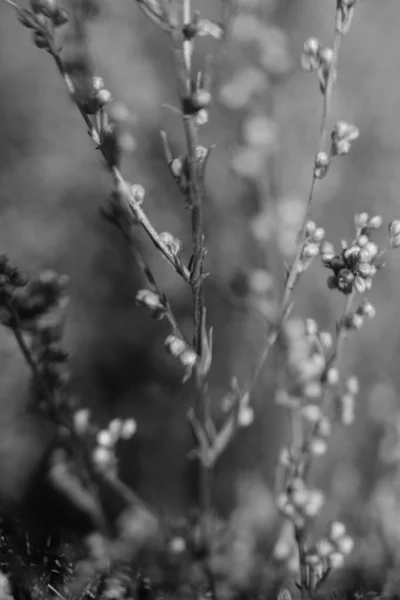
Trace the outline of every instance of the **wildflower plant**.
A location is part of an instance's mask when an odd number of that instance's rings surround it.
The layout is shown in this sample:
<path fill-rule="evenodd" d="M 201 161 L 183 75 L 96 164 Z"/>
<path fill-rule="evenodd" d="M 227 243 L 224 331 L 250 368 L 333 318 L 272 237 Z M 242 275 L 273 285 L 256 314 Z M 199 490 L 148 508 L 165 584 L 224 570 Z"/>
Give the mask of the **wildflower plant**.
<path fill-rule="evenodd" d="M 375 308 L 366 297 L 388 251 L 400 247 L 400 220 L 390 222 L 387 247 L 380 248 L 374 237 L 383 224 L 380 215 L 356 214 L 354 239 L 342 242 L 340 250 L 325 240 L 325 230 L 311 220 L 311 212 L 319 185 L 339 157 L 347 155 L 359 136 L 359 128 L 341 119 L 329 130 L 330 105 L 342 39 L 349 31 L 357 0 L 337 0 L 332 47 L 325 47 L 314 36 L 305 42 L 301 62 L 302 68 L 316 74 L 322 100 L 322 114 L 308 197 L 292 263 L 287 267 L 283 289 L 276 302 L 279 307 L 268 314 L 269 326 L 252 375 L 243 387 L 234 377 L 222 403 L 225 417 L 220 425 L 214 422 L 207 381 L 212 364 L 213 332 L 207 321 L 206 298 L 206 244 L 204 228 L 205 172 L 213 148 L 200 145 L 201 127 L 207 122 L 212 103 L 208 68 L 196 73 L 192 62 L 198 37 L 209 36 L 224 43 L 229 23 L 211 21 L 192 11 L 191 0 L 176 3 L 158 0 L 137 0 L 138 7 L 170 38 L 179 92 L 179 111 L 185 136 L 185 149 L 175 156 L 166 133 L 161 131 L 161 142 L 170 174 L 189 211 L 192 242 L 190 253 L 172 232 L 158 232 L 145 212 L 146 191 L 141 184 L 126 181 L 120 169 L 123 153 L 135 151 L 135 141 L 130 129 L 131 118 L 125 106 L 115 100 L 99 75 L 92 76 L 83 99 L 62 59 L 62 32 L 70 17 L 56 0 L 30 0 L 30 9 L 21 8 L 11 0 L 6 0 L 15 10 L 20 23 L 32 32 L 34 45 L 50 54 L 114 183 L 107 206 L 102 209 L 103 216 L 121 231 L 148 284 L 136 293 L 136 304 L 154 319 L 167 321 L 169 330 L 164 349 L 182 367 L 182 381 L 193 386 L 194 400 L 187 413 L 195 444 L 191 455 L 198 470 L 198 505 L 200 516 L 192 526 L 198 537 L 192 546 L 205 575 L 200 592 L 217 599 L 213 554 L 218 527 L 213 523 L 210 473 L 241 427 L 251 426 L 255 415 L 251 402 L 253 389 L 274 344 L 279 341 L 284 351 L 284 377 L 276 395 L 276 402 L 291 411 L 291 437 L 280 453 L 277 474 L 277 506 L 294 533 L 294 548 L 277 543 L 275 559 L 290 561 L 294 551 L 299 565 L 301 600 L 308 598 L 324 584 L 331 570 L 341 566 L 354 544 L 343 523 L 335 520 L 324 538 L 311 542 L 310 531 L 325 502 L 324 493 L 308 481 L 313 457 L 324 456 L 335 420 L 348 427 L 353 423 L 359 384 L 355 376 L 342 375 L 337 367 L 345 339 L 375 315 Z M 99 568 L 125 557 L 130 545 L 147 542 L 147 535 L 133 517 L 133 508 L 153 534 L 157 517 L 119 478 L 117 445 L 135 434 L 137 421 L 115 419 L 102 429 L 92 423 L 90 411 L 67 393 L 68 357 L 62 343 L 67 297 L 67 278 L 48 270 L 35 279 L 26 278 L 4 255 L 0 259 L 1 322 L 12 331 L 33 374 L 37 408 L 56 422 L 62 443 L 52 459 L 51 476 L 56 485 L 89 515 L 101 539 L 91 537 L 90 543 Z M 328 273 L 327 286 L 344 297 L 344 308 L 333 332 L 321 330 L 315 320 L 291 318 L 293 295 L 299 279 L 318 256 Z M 140 226 L 172 269 L 183 279 L 192 293 L 193 330 L 190 338 L 185 334 L 174 314 L 174 309 L 135 242 L 136 231 Z M 99 480 L 105 480 L 132 510 L 117 526 L 118 538 L 106 515 L 98 489 Z M 244 136 L 250 144 L 261 146 L 271 133 L 269 117 L 257 117 L 265 135 L 248 125 Z M 184 553 L 188 542 L 183 534 L 172 537 L 168 547 L 178 554 Z M 270 291 L 271 279 L 257 286 L 261 294 Z"/>

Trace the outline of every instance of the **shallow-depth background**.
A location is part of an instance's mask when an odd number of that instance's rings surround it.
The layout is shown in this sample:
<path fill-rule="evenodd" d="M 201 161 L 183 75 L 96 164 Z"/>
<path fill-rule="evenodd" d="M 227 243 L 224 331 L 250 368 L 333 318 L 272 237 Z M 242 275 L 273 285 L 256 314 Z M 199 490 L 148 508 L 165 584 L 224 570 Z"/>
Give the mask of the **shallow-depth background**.
<path fill-rule="evenodd" d="M 72 389 L 103 423 L 114 415 L 135 417 L 139 430 L 122 452 L 122 475 L 152 504 L 175 513 L 189 503 L 187 455 L 192 441 L 185 414 L 194 394 L 190 382 L 181 387 L 181 371 L 164 353 L 165 323 L 154 322 L 135 306 L 135 292 L 145 283 L 120 235 L 98 213 L 111 190 L 111 182 L 49 56 L 32 45 L 29 32 L 18 23 L 10 6 L 0 5 L 0 250 L 32 274 L 47 266 L 70 275 L 70 302 L 66 343 L 72 354 Z M 206 214 L 208 320 L 214 326 L 215 346 L 210 388 L 216 412 L 234 374 L 243 382 L 250 372 L 262 340 L 261 320 L 243 308 L 237 282 L 262 264 L 263 254 L 254 234 L 275 202 L 284 220 L 298 221 L 299 206 L 307 196 L 319 123 L 321 101 L 315 76 L 300 71 L 299 58 L 304 40 L 312 34 L 328 45 L 332 40 L 334 0 L 280 0 L 277 8 L 249 9 L 258 2 L 239 2 L 239 11 L 257 18 L 237 21 L 228 44 L 218 56 L 213 84 L 215 100 L 209 123 L 201 130 L 203 143 L 216 145 L 208 166 Z M 342 237 L 351 238 L 353 213 L 363 210 L 384 215 L 385 222 L 400 215 L 400 51 L 398 39 L 400 8 L 398 0 L 360 1 L 351 31 L 344 39 L 330 122 L 340 118 L 356 124 L 362 133 L 348 157 L 336 160 L 317 192 L 313 218 L 327 230 L 327 238 L 338 245 Z M 125 102 L 134 114 L 137 151 L 122 165 L 126 179 L 146 187 L 145 208 L 159 231 L 171 231 L 184 241 L 184 251 L 189 258 L 189 215 L 169 175 L 160 144 L 160 128 L 166 128 L 178 153 L 183 148 L 180 118 L 163 105 L 176 103 L 176 86 L 168 40 L 139 10 L 133 0 L 99 0 L 96 15 L 90 15 L 84 40 L 69 25 L 65 30 L 64 57 L 86 42 L 96 70 L 116 98 Z M 322 458 L 315 471 L 331 494 L 330 515 L 345 504 L 349 515 L 373 494 L 378 484 L 384 489 L 387 466 L 380 466 L 380 440 L 385 418 L 392 422 L 388 443 L 396 444 L 395 414 L 398 407 L 400 264 L 399 255 L 393 253 L 370 294 L 378 315 L 347 345 L 342 367 L 362 380 L 355 425 L 349 430 L 335 432 L 328 457 Z M 215 502 L 222 511 L 231 508 L 239 475 L 251 471 L 272 488 L 276 457 L 285 433 L 285 414 L 274 405 L 274 379 L 270 364 L 261 375 L 254 395 L 255 425 L 242 432 L 218 467 L 214 485 Z M 240 176 L 231 169 L 232 162 L 247 176 L 254 166 L 243 148 L 242 129 L 251 111 L 268 113 L 279 128 L 274 130 L 275 198 L 257 194 L 252 177 Z M 10 334 L 1 332 L 0 429 L 11 425 L 27 394 L 28 373 Z M 296 313 L 315 318 L 332 331 L 343 299 L 326 288 L 326 273 L 316 263 L 305 276 L 297 292 Z M 143 250 L 185 329 L 190 334 L 191 300 L 188 291 L 140 233 Z M 197 0 L 198 9 L 209 18 L 219 15 L 214 0 Z M 248 43 L 256 23 L 266 26 L 264 40 Z M 214 44 L 201 40 L 198 46 L 199 65 Z M 261 90 L 256 98 L 245 100 L 249 81 Z M 396 515 L 396 493 L 381 492 Z M 82 7 L 78 0 L 70 0 L 70 8 Z M 262 177 L 265 189 L 270 189 L 267 175 Z M 270 269 L 274 260 L 267 254 Z"/>

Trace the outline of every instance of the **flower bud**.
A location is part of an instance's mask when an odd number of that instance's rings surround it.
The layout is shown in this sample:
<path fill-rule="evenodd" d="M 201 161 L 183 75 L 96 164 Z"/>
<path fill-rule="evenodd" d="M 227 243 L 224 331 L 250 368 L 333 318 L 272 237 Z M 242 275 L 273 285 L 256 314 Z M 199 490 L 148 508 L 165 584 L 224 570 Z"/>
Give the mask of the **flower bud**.
<path fill-rule="evenodd" d="M 338 369 L 335 367 L 331 367 L 328 371 L 326 377 L 326 379 L 329 385 L 333 386 L 338 384 L 340 378 Z"/>
<path fill-rule="evenodd" d="M 316 55 L 318 52 L 320 48 L 320 44 L 317 38 L 310 37 L 305 41 L 304 45 L 303 50 L 308 54 Z"/>
<path fill-rule="evenodd" d="M 317 553 L 313 552 L 307 552 L 304 559 L 306 564 L 310 566 L 315 567 L 319 565 L 320 563 L 320 558 Z"/>
<path fill-rule="evenodd" d="M 309 491 L 309 495 L 307 503 L 304 508 L 305 515 L 311 518 L 315 517 L 320 511 L 324 503 L 325 499 L 324 494 L 319 490 L 315 489 Z"/>
<path fill-rule="evenodd" d="M 108 426 L 108 430 L 115 441 L 119 438 L 122 427 L 122 420 L 119 418 L 115 418 L 110 422 Z"/>
<path fill-rule="evenodd" d="M 108 430 L 100 430 L 98 433 L 96 438 L 99 445 L 107 448 L 112 447 L 114 441 L 112 436 Z"/>
<path fill-rule="evenodd" d="M 389 231 L 389 235 L 392 237 L 395 237 L 400 235 L 400 220 L 398 219 L 397 219 L 390 222 L 388 227 Z"/>
<path fill-rule="evenodd" d="M 103 107 L 111 102 L 112 96 L 110 91 L 106 89 L 100 89 L 96 95 L 96 99 L 100 107 Z"/>
<path fill-rule="evenodd" d="M 241 427 L 246 427 L 250 425 L 254 422 L 254 411 L 252 407 L 248 406 L 245 406 L 239 409 L 238 418 L 238 425 Z"/>
<path fill-rule="evenodd" d="M 164 342 L 168 352 L 175 357 L 179 357 L 186 348 L 187 346 L 185 342 L 181 339 L 173 335 L 169 335 Z"/>
<path fill-rule="evenodd" d="M 317 227 L 315 223 L 316 222 L 310 221 L 309 220 L 306 226 L 306 232 L 307 236 L 311 236 L 313 234 Z"/>
<path fill-rule="evenodd" d="M 313 437 L 313 438 L 310 442 L 310 451 L 313 455 L 317 456 L 321 456 L 325 454 L 327 450 L 327 444 L 325 440 L 319 437 Z"/>
<path fill-rule="evenodd" d="M 335 255 L 335 249 L 333 244 L 327 241 L 325 241 L 321 244 L 320 249 L 321 255 L 330 254 Z"/>
<path fill-rule="evenodd" d="M 97 446 L 93 453 L 93 460 L 97 467 L 102 470 L 108 467 L 112 464 L 112 455 L 106 447 L 102 446 Z"/>
<path fill-rule="evenodd" d="M 366 249 L 367 249 L 371 257 L 371 259 L 373 259 L 377 256 L 378 252 L 378 247 L 375 243 L 371 242 L 368 242 L 367 246 L 366 244 Z"/>
<path fill-rule="evenodd" d="M 357 310 L 358 313 L 369 318 L 373 318 L 374 317 L 376 313 L 376 309 L 375 308 L 369 301 L 365 299 L 362 304 L 361 304 Z"/>
<path fill-rule="evenodd" d="M 383 222 L 383 219 L 381 215 L 377 215 L 375 216 L 370 218 L 369 222 L 368 223 L 368 228 L 371 229 L 378 229 L 382 226 Z"/>
<path fill-rule="evenodd" d="M 303 52 L 301 58 L 301 65 L 304 70 L 309 71 L 315 71 L 319 66 L 319 54 L 320 46 L 319 41 L 315 38 L 308 38 L 304 44 L 303 48 Z"/>
<path fill-rule="evenodd" d="M 345 393 L 340 399 L 340 419 L 343 425 L 348 426 L 352 425 L 354 421 L 355 415 L 355 399 L 353 395 L 349 393 Z"/>
<path fill-rule="evenodd" d="M 84 434 L 87 430 L 89 425 L 90 413 L 89 409 L 80 409 L 75 412 L 73 417 L 74 429 L 77 434 L 80 435 Z"/>
<path fill-rule="evenodd" d="M 325 539 L 320 539 L 316 544 L 316 549 L 320 557 L 326 558 L 327 557 L 334 551 L 334 547 L 329 540 Z"/>
<path fill-rule="evenodd" d="M 310 336 L 315 336 L 318 332 L 318 327 L 316 321 L 313 319 L 309 318 L 305 320 L 305 326 L 306 334 Z"/>
<path fill-rule="evenodd" d="M 312 236 L 313 241 L 317 242 L 321 242 L 325 236 L 325 231 L 323 228 L 319 227 L 317 227 L 313 233 Z"/>
<path fill-rule="evenodd" d="M 357 229 L 361 229 L 367 226 L 369 220 L 369 216 L 368 213 L 364 212 L 363 213 L 359 213 L 354 216 L 354 220 L 355 226 Z"/>
<path fill-rule="evenodd" d="M 347 555 L 351 553 L 354 547 L 354 543 L 353 539 L 349 536 L 346 535 L 337 540 L 337 545 L 338 549 L 343 555 Z"/>
<path fill-rule="evenodd" d="M 319 337 L 322 347 L 323 345 L 324 350 L 328 350 L 332 347 L 333 343 L 333 339 L 331 333 L 330 333 L 326 331 L 322 331 L 321 333 L 320 331 Z"/>
<path fill-rule="evenodd" d="M 95 97 L 104 87 L 104 82 L 102 78 L 98 76 L 93 76 L 90 82 L 90 91 Z"/>
<path fill-rule="evenodd" d="M 182 159 L 178 157 L 179 158 L 174 158 L 170 163 L 170 169 L 173 176 L 173 177 L 178 178 L 181 176 L 183 168 L 183 163 Z"/>
<path fill-rule="evenodd" d="M 47 39 L 43 34 L 38 31 L 35 31 L 33 35 L 33 41 L 36 47 L 40 48 L 41 49 L 48 49 L 48 43 Z"/>
<path fill-rule="evenodd" d="M 328 170 L 330 162 L 330 158 L 328 154 L 323 151 L 319 151 L 315 157 L 314 170 L 314 177 L 317 179 L 322 179 L 326 174 Z"/>
<path fill-rule="evenodd" d="M 161 296 L 157 293 L 147 289 L 142 289 L 137 292 L 136 297 L 136 303 L 140 306 L 144 307 L 148 309 L 152 317 L 158 320 L 162 319 L 165 315 L 165 307 L 162 300 Z"/>
<path fill-rule="evenodd" d="M 189 348 L 187 348 L 180 354 L 179 359 L 182 365 L 186 368 L 192 368 L 195 364 L 197 360 L 197 355 L 195 351 Z"/>
<path fill-rule="evenodd" d="M 400 235 L 390 238 L 390 247 L 394 249 L 399 248 L 400 246 Z"/>
<path fill-rule="evenodd" d="M 302 258 L 313 258 L 319 254 L 319 248 L 318 244 L 314 243 L 306 243 L 303 249 L 302 254 Z"/>
<path fill-rule="evenodd" d="M 202 89 L 198 89 L 193 95 L 191 100 L 194 108 L 197 110 L 208 108 L 210 106 L 212 98 L 211 94 L 208 90 Z"/>
<path fill-rule="evenodd" d="M 120 435 L 121 439 L 127 440 L 131 438 L 135 433 L 137 429 L 137 425 L 136 421 L 132 418 L 130 418 L 125 420 L 122 424 Z"/>
<path fill-rule="evenodd" d="M 353 395 L 357 395 L 359 392 L 359 381 L 357 377 L 356 376 L 352 376 L 347 379 L 346 383 L 346 387 L 348 391 L 349 392 Z"/>
<path fill-rule="evenodd" d="M 331 48 L 327 47 L 320 51 L 320 59 L 321 63 L 325 68 L 330 67 L 331 64 L 333 59 L 333 51 Z"/>
<path fill-rule="evenodd" d="M 171 233 L 167 232 L 163 232 L 159 234 L 160 241 L 167 247 L 171 254 L 175 256 L 179 253 L 181 249 L 182 243 L 179 239 L 174 237 Z"/>
<path fill-rule="evenodd" d="M 52 17 L 52 20 L 55 27 L 60 27 L 64 25 L 69 22 L 69 17 L 67 12 L 64 8 L 58 7 L 57 7 L 55 12 Z"/>
<path fill-rule="evenodd" d="M 209 119 L 208 112 L 206 109 L 200 109 L 195 116 L 195 121 L 197 126 L 201 127 L 207 123 Z"/>
<path fill-rule="evenodd" d="M 145 190 L 143 186 L 139 184 L 133 184 L 131 187 L 132 196 L 134 202 L 140 205 L 142 204 L 145 196 Z"/>
<path fill-rule="evenodd" d="M 308 398 L 317 398 L 321 395 L 322 391 L 322 389 L 321 384 L 317 381 L 311 381 L 304 386 L 303 391 L 304 396 Z"/>
<path fill-rule="evenodd" d="M 346 532 L 346 528 L 344 524 L 342 522 L 338 521 L 333 521 L 330 526 L 329 534 L 329 538 L 332 540 L 336 541 L 340 538 L 344 536 Z"/>
<path fill-rule="evenodd" d="M 368 236 L 363 234 L 364 235 L 360 235 L 357 240 L 357 243 L 360 248 L 366 247 L 369 241 L 369 237 Z"/>

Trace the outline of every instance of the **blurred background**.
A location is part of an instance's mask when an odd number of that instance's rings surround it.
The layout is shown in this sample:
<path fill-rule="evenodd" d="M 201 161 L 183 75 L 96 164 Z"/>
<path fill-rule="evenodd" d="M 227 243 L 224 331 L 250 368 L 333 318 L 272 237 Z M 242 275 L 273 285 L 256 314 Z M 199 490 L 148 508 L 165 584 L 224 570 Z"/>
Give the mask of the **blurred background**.
<path fill-rule="evenodd" d="M 191 503 L 187 454 L 193 443 L 185 415 L 193 399 L 192 383 L 181 385 L 182 371 L 164 352 L 167 324 L 153 321 L 135 305 L 135 293 L 146 284 L 120 233 L 102 218 L 99 210 L 112 190 L 112 182 L 92 144 L 49 55 L 33 46 L 29 32 L 17 22 L 13 10 L 2 2 L 0 10 L 0 251 L 31 274 L 50 267 L 70 276 L 66 345 L 71 354 L 72 390 L 103 424 L 115 416 L 135 417 L 138 433 L 121 450 L 121 474 L 152 506 L 175 515 Z M 266 331 L 266 319 L 248 301 L 248 292 L 262 269 L 282 277 L 282 261 L 276 252 L 271 221 L 276 223 L 280 251 L 290 261 L 293 240 L 308 193 L 320 119 L 321 101 L 316 76 L 301 71 L 299 58 L 305 38 L 316 35 L 325 46 L 333 40 L 334 0 L 239 0 L 231 18 L 228 41 L 222 47 L 204 37 L 197 46 L 196 65 L 201 67 L 210 51 L 214 54 L 212 87 L 214 102 L 209 121 L 200 131 L 203 145 L 216 144 L 207 169 L 206 230 L 208 323 L 214 327 L 215 344 L 210 388 L 216 419 L 221 419 L 221 401 L 235 375 L 242 384 L 250 374 Z M 329 495 L 325 518 L 341 516 L 364 541 L 358 548 L 366 565 L 378 564 L 389 548 L 391 557 L 399 553 L 400 533 L 394 525 L 399 514 L 400 496 L 396 475 L 400 447 L 399 390 L 399 342 L 400 259 L 393 252 L 369 295 L 378 315 L 348 342 L 341 365 L 346 374 L 357 374 L 361 383 L 356 422 L 350 429 L 334 431 L 327 456 L 316 462 L 314 477 Z M 338 246 L 342 238 L 352 239 L 354 212 L 381 214 L 386 222 L 400 215 L 400 58 L 397 35 L 400 28 L 400 6 L 397 0 L 360 0 L 350 33 L 343 40 L 330 119 L 331 126 L 340 118 L 358 126 L 361 133 L 349 156 L 337 159 L 317 191 L 312 218 L 327 231 L 327 239 Z M 177 155 L 184 149 L 180 117 L 164 105 L 177 105 L 176 84 L 168 38 L 145 17 L 132 0 L 65 0 L 65 7 L 80 15 L 63 29 L 63 56 L 68 62 L 90 53 L 95 75 L 101 75 L 114 98 L 123 101 L 133 113 L 136 152 L 124 160 L 122 171 L 127 180 L 146 187 L 145 208 L 158 231 L 169 231 L 183 240 L 184 256 L 190 257 L 190 216 L 169 174 L 160 143 L 160 129 L 166 129 Z M 256 417 L 252 426 L 242 431 L 217 467 L 213 484 L 214 503 L 223 514 L 232 510 L 241 478 L 250 475 L 272 491 L 277 457 L 288 429 L 286 410 L 274 405 L 275 369 L 271 359 L 259 379 L 252 399 Z M 28 397 L 29 374 L 10 333 L 1 331 L 0 430 L 15 426 Z M 326 287 L 326 273 L 317 260 L 302 279 L 296 294 L 295 314 L 316 319 L 321 326 L 333 332 L 344 299 Z M 139 231 L 138 240 L 185 331 L 191 336 L 191 299 L 188 290 Z M 213 0 L 197 0 L 194 4 L 206 18 L 220 19 L 220 5 Z M 376 531 L 385 531 L 385 547 Z"/>

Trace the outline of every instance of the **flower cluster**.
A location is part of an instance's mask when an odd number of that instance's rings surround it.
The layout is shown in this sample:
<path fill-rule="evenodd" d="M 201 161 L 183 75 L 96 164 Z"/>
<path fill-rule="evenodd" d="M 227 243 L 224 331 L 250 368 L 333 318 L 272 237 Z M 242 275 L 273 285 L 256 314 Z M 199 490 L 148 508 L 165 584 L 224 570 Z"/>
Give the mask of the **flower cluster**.
<path fill-rule="evenodd" d="M 184 115 L 193 116 L 196 126 L 200 126 L 206 124 L 208 121 L 208 109 L 210 108 L 212 100 L 212 96 L 206 86 L 206 78 L 204 74 L 201 74 L 196 80 L 192 82 L 190 92 L 187 97 L 186 97 L 181 100 L 182 108 L 182 112 Z"/>
<path fill-rule="evenodd" d="M 304 272 L 310 265 L 312 261 L 319 253 L 321 244 L 325 236 L 325 231 L 323 228 L 319 227 L 312 221 L 308 221 L 305 232 L 305 238 L 298 267 L 298 272 Z"/>
<path fill-rule="evenodd" d="M 359 136 L 359 129 L 354 125 L 348 123 L 344 121 L 337 122 L 333 131 L 331 135 L 331 155 L 345 155 L 349 153 L 351 147 L 351 143 L 356 140 Z"/>
<path fill-rule="evenodd" d="M 192 370 L 196 363 L 198 359 L 198 355 L 184 340 L 180 338 L 175 335 L 169 335 L 165 341 L 165 346 L 168 352 L 172 357 L 176 358 L 185 369 L 185 376 L 184 380 L 186 380 L 190 377 Z"/>
<path fill-rule="evenodd" d="M 318 39 L 313 37 L 307 39 L 304 44 L 303 51 L 301 58 L 301 65 L 304 70 L 309 71 L 317 71 L 319 81 L 320 85 L 321 93 L 325 94 L 329 78 L 333 60 L 333 50 L 328 47 L 322 47 Z"/>
<path fill-rule="evenodd" d="M 356 376 L 350 376 L 345 383 L 345 391 L 341 395 L 337 395 L 335 404 L 337 416 L 339 420 L 343 425 L 348 426 L 354 422 L 355 412 L 355 403 L 356 397 L 359 391 L 359 382 Z"/>
<path fill-rule="evenodd" d="M 351 553 L 353 549 L 354 543 L 353 539 L 346 533 L 345 525 L 338 521 L 336 521 L 331 524 L 328 536 L 317 541 L 315 545 L 306 552 L 305 561 L 308 568 L 309 589 L 316 590 L 321 583 L 325 580 L 330 570 L 339 568 L 343 566 L 345 557 Z"/>
<path fill-rule="evenodd" d="M 11 300 L 16 289 L 17 288 L 24 287 L 28 282 L 28 278 L 14 265 L 11 262 L 6 255 L 0 255 L 0 306 L 2 307 Z"/>
<path fill-rule="evenodd" d="M 316 323 L 311 319 L 304 321 L 300 319 L 294 318 L 289 320 L 284 324 L 282 341 L 286 351 L 286 360 L 288 375 L 287 393 L 279 392 L 276 399 L 279 404 L 285 404 L 293 407 L 299 405 L 301 398 L 314 399 L 320 397 L 322 390 L 321 382 L 325 373 L 327 362 L 327 353 L 332 345 L 332 336 L 327 331 L 319 331 Z M 326 381 L 334 383 L 335 378 L 335 372 L 328 372 Z"/>
<path fill-rule="evenodd" d="M 337 254 L 333 245 L 329 243 L 323 244 L 320 248 L 322 263 L 333 272 L 328 278 L 327 282 L 330 289 L 336 289 L 346 295 L 351 294 L 354 288 L 361 294 L 371 289 L 373 278 L 379 267 L 379 248 L 371 239 L 372 233 L 382 226 L 382 217 L 378 215 L 370 218 L 367 213 L 360 213 L 355 216 L 356 237 L 350 244 L 343 240 L 341 253 Z"/>
<path fill-rule="evenodd" d="M 136 297 L 136 301 L 137 305 L 146 308 L 149 312 L 152 318 L 159 320 L 163 318 L 166 314 L 166 310 L 165 301 L 159 293 L 146 289 L 142 289 L 137 292 Z"/>
<path fill-rule="evenodd" d="M 170 172 L 182 195 L 187 199 L 190 191 L 190 160 L 187 153 L 179 156 L 174 156 L 171 150 L 166 132 L 162 130 L 162 139 L 166 161 Z M 211 149 L 197 144 L 196 151 L 196 161 L 197 167 L 201 176 L 204 176 L 204 172 Z"/>
<path fill-rule="evenodd" d="M 35 45 L 39 48 L 52 51 L 53 41 L 53 28 L 57 28 L 66 24 L 69 20 L 67 12 L 63 8 L 58 5 L 56 0 L 30 0 L 31 11 L 17 7 L 18 18 L 22 25 L 33 30 L 33 40 Z"/>
<path fill-rule="evenodd" d="M 104 87 L 104 83 L 102 77 L 94 76 L 90 82 L 87 97 L 82 104 L 83 109 L 89 117 L 94 115 L 96 125 L 95 132 L 92 132 L 92 137 L 98 142 L 98 146 L 101 150 L 106 160 L 110 166 L 118 166 L 121 160 L 123 153 L 131 153 L 135 150 L 136 146 L 135 140 L 130 129 L 132 123 L 132 119 L 128 109 L 122 102 L 113 102 L 111 93 Z"/>
<path fill-rule="evenodd" d="M 64 350 L 61 343 L 65 319 L 65 310 L 68 304 L 69 300 L 65 293 L 68 278 L 51 270 L 44 270 L 36 279 L 28 280 L 17 269 L 11 265 L 6 257 L 1 258 L 2 283 L 1 294 L 6 315 L 2 323 L 14 329 L 19 329 L 30 335 L 30 350 L 49 391 L 54 391 L 62 387 L 69 379 L 69 372 L 67 366 L 68 353 Z"/>
<path fill-rule="evenodd" d="M 350 151 L 352 142 L 358 139 L 359 135 L 359 130 L 355 125 L 342 121 L 338 121 L 335 126 L 331 134 L 331 143 L 330 152 L 328 153 L 322 150 L 317 153 L 314 164 L 314 177 L 317 179 L 322 179 L 327 174 L 331 161 L 332 157 L 336 156 L 347 155 Z"/>
<path fill-rule="evenodd" d="M 301 530 L 305 528 L 307 521 L 315 518 L 320 513 L 325 501 L 325 496 L 321 490 L 314 488 L 308 488 L 304 480 L 299 477 L 292 480 L 287 488 L 286 492 L 282 493 L 277 499 L 277 506 L 281 513 L 288 519 L 293 522 L 296 528 Z"/>
<path fill-rule="evenodd" d="M 117 418 L 109 422 L 108 427 L 97 432 L 96 439 L 96 446 L 93 452 L 93 460 L 96 467 L 100 470 L 116 472 L 117 462 L 115 451 L 116 444 L 121 440 L 128 440 L 135 434 L 137 427 L 136 421 L 132 418 L 124 420 Z"/>
<path fill-rule="evenodd" d="M 102 78 L 98 76 L 95 76 L 90 79 L 88 97 L 85 102 L 83 102 L 82 106 L 85 111 L 89 115 L 94 115 L 111 102 L 112 98 L 111 92 L 104 87 L 104 82 Z"/>

